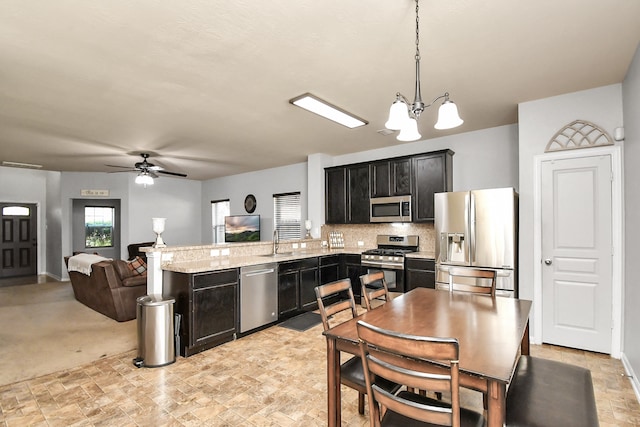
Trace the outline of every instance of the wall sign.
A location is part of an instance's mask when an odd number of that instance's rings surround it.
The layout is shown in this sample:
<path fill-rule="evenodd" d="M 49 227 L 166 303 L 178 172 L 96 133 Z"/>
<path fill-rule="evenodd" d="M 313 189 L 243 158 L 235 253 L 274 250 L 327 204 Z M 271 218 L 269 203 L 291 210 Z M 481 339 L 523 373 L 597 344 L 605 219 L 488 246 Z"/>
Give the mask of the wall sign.
<path fill-rule="evenodd" d="M 110 193 L 110 190 L 102 190 L 88 189 L 85 189 L 81 190 L 81 196 L 92 196 L 105 197 L 109 197 Z"/>

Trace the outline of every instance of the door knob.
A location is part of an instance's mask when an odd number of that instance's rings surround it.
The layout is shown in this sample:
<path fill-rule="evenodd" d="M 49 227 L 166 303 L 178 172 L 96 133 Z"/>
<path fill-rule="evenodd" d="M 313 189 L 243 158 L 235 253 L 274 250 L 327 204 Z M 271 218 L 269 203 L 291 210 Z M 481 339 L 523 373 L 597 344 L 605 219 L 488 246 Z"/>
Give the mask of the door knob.
<path fill-rule="evenodd" d="M 552 264 L 552 260 L 547 258 L 547 259 L 544 260 L 544 262 L 546 265 L 550 265 Z"/>

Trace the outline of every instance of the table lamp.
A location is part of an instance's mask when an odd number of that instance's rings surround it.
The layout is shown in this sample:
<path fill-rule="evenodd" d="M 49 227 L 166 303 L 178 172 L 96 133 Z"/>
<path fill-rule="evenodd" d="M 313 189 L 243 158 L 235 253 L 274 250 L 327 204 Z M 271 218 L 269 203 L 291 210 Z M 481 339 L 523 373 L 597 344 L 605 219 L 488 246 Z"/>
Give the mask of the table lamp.
<path fill-rule="evenodd" d="M 154 234 L 155 232 L 157 236 L 156 241 L 153 246 L 155 248 L 162 248 L 166 247 L 163 240 L 161 236 L 162 232 L 164 232 L 165 228 L 165 224 L 166 218 L 152 218 L 153 228 Z"/>

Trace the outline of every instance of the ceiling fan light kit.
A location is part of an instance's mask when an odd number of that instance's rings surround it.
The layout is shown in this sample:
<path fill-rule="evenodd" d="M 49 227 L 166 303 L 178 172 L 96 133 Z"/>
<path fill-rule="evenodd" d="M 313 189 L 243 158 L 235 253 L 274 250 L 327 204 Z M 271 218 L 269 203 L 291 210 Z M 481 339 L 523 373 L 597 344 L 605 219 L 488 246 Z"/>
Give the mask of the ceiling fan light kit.
<path fill-rule="evenodd" d="M 431 103 L 425 105 L 422 100 L 421 96 L 420 81 L 420 62 L 419 39 L 419 0 L 415 0 L 416 6 L 416 51 L 415 55 L 416 71 L 415 91 L 413 103 L 410 103 L 406 97 L 398 92 L 396 95 L 396 99 L 390 107 L 389 117 L 385 125 L 386 128 L 393 130 L 401 130 L 396 139 L 403 141 L 413 141 L 418 140 L 421 136 L 417 127 L 417 121 L 421 113 L 440 99 L 445 98 L 439 109 L 438 116 L 438 120 L 434 127 L 440 130 L 453 128 L 461 125 L 463 122 L 458 113 L 457 107 L 454 102 L 450 100 L 448 92 L 433 99 Z"/>
<path fill-rule="evenodd" d="M 151 155 L 148 153 L 139 153 L 143 160 L 142 162 L 136 162 L 133 168 L 123 166 L 109 165 L 105 165 L 107 166 L 127 169 L 131 171 L 138 172 L 138 174 L 135 179 L 135 183 L 145 186 L 154 184 L 154 179 L 158 178 L 158 174 L 162 174 L 181 177 L 187 177 L 187 174 L 182 173 L 167 171 L 161 166 L 157 166 L 147 160 Z M 125 171 L 117 171 L 121 173 Z"/>

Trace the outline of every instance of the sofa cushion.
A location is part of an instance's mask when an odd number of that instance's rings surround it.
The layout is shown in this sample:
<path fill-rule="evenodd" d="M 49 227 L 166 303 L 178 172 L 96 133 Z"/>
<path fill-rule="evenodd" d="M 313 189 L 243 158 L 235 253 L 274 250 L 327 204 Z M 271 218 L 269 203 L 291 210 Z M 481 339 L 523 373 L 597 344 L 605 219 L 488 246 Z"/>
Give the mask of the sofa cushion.
<path fill-rule="evenodd" d="M 125 287 L 130 287 L 143 285 L 147 283 L 147 279 L 146 274 L 144 275 L 138 275 L 130 277 L 127 278 L 122 280 L 122 285 Z"/>
<path fill-rule="evenodd" d="M 114 268 L 116 271 L 121 280 L 124 280 L 130 277 L 134 276 L 134 275 L 133 271 L 129 268 L 128 262 L 123 260 L 114 260 L 113 263 Z"/>
<path fill-rule="evenodd" d="M 146 262 L 141 258 L 141 257 L 137 256 L 133 260 L 128 262 L 127 264 L 133 275 L 140 275 L 146 272 L 147 268 Z"/>

